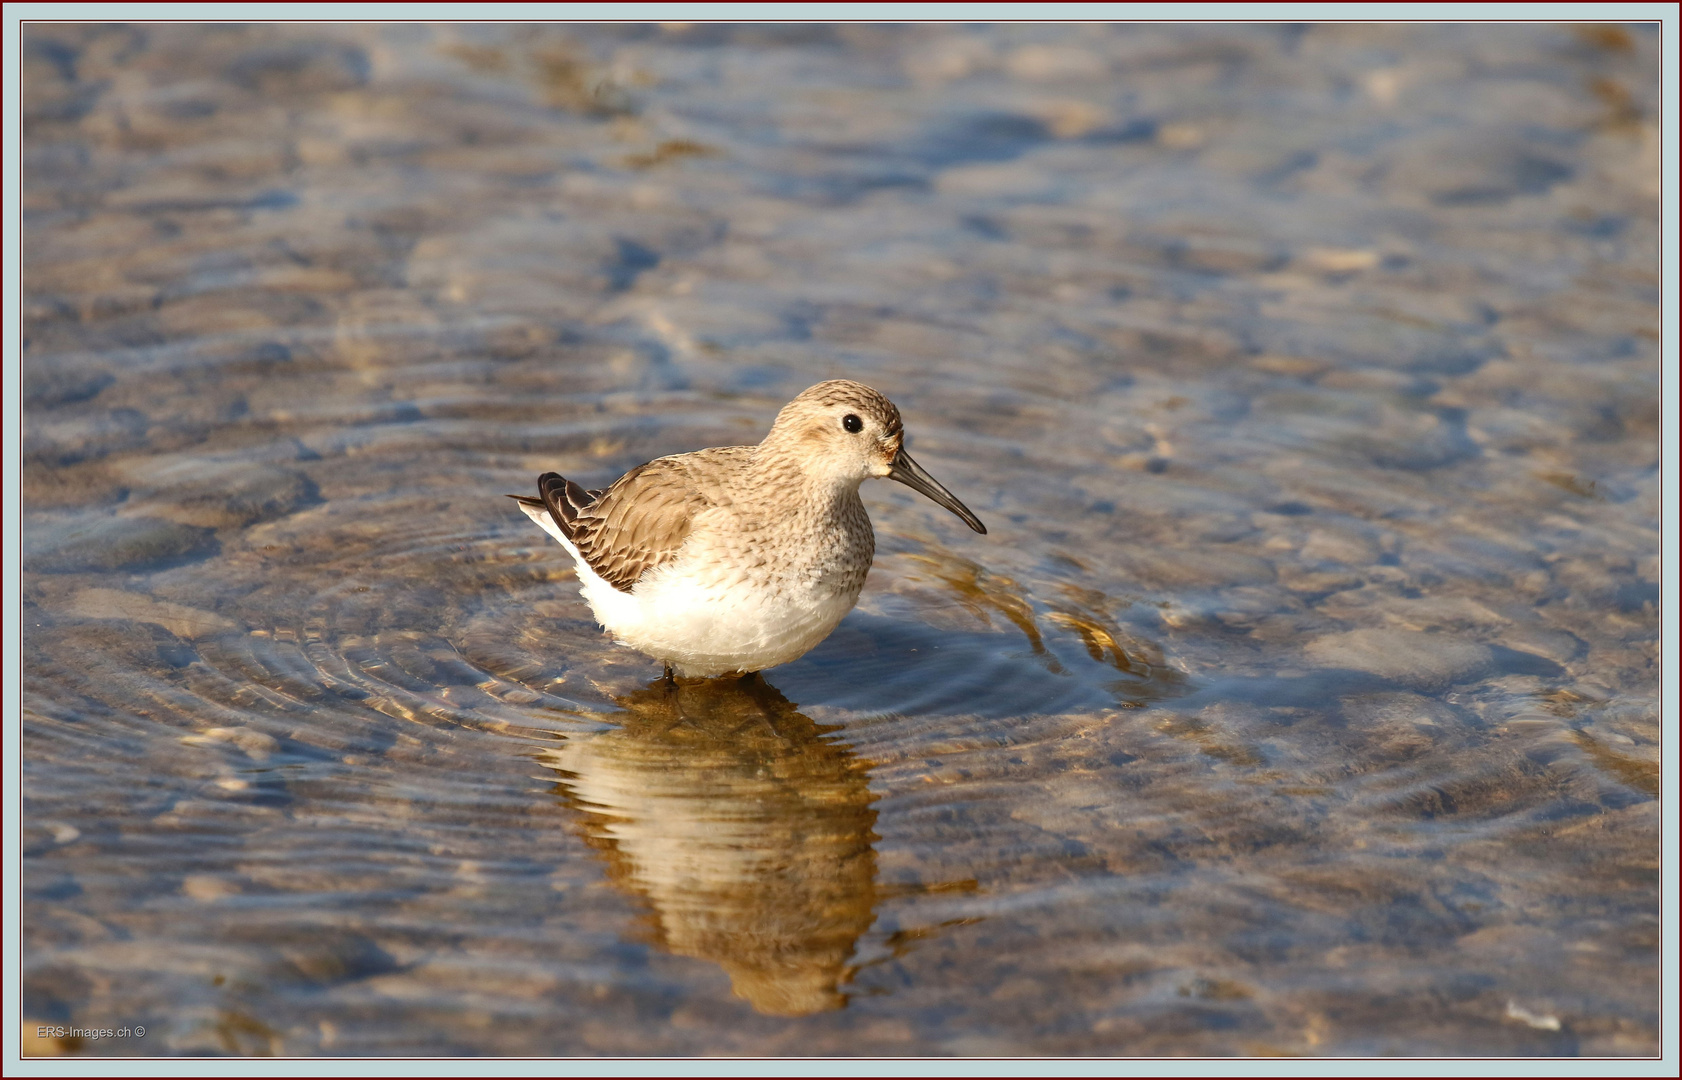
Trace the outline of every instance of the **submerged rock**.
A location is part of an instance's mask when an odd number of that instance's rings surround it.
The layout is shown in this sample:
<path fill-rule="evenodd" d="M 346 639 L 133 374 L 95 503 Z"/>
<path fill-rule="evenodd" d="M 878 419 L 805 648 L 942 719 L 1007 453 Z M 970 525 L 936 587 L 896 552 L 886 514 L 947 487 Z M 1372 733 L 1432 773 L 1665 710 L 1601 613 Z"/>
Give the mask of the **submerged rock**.
<path fill-rule="evenodd" d="M 109 517 L 61 524 L 24 537 L 23 567 L 26 571 L 65 573 L 147 569 L 171 563 L 206 557 L 218 551 L 213 530 L 150 517 Z"/>
<path fill-rule="evenodd" d="M 236 528 L 284 517 L 300 508 L 321 501 L 316 485 L 299 470 L 258 463 L 225 463 L 191 458 L 170 460 L 164 467 L 132 468 L 123 470 L 136 486 L 153 489 L 141 498 L 149 511 L 182 524 L 212 528 Z"/>
<path fill-rule="evenodd" d="M 235 629 L 237 624 L 213 612 L 159 600 L 138 593 L 106 588 L 89 588 L 77 592 L 64 607 L 66 613 L 86 618 L 147 622 L 162 626 L 176 636 L 187 640 Z"/>
<path fill-rule="evenodd" d="M 1368 628 L 1322 636 L 1308 644 L 1305 650 L 1310 658 L 1323 667 L 1361 671 L 1419 689 L 1436 690 L 1478 677 L 1490 669 L 1493 658 L 1487 646 L 1446 635 Z"/>

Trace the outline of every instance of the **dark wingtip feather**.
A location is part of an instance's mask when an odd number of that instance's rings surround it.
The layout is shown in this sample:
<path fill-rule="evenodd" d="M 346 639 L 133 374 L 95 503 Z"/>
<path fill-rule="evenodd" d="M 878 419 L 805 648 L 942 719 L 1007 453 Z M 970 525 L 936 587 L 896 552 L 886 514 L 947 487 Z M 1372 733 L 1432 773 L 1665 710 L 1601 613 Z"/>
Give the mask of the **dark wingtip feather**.
<path fill-rule="evenodd" d="M 578 511 L 594 504 L 596 496 L 585 492 L 579 485 L 551 471 L 539 476 L 538 485 L 542 503 L 568 539 L 573 539 L 573 524 L 577 517 Z"/>

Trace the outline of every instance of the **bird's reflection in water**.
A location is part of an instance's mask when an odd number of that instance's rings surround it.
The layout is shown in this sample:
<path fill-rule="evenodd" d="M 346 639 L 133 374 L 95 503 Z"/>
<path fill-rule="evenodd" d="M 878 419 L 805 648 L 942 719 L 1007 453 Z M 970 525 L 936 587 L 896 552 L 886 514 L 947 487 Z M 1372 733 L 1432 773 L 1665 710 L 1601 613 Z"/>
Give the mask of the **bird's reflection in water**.
<path fill-rule="evenodd" d="M 623 699 L 619 728 L 568 741 L 545 754 L 545 763 L 561 775 L 557 791 L 579 815 L 585 840 L 604 856 L 611 881 L 648 902 L 653 942 L 671 952 L 717 963 L 729 974 L 735 994 L 766 1015 L 800 1016 L 843 1007 L 849 959 L 860 936 L 871 926 L 876 899 L 873 802 L 865 763 L 844 743 L 824 737 L 837 729 L 817 725 L 759 676 L 736 679 L 659 681 Z"/>

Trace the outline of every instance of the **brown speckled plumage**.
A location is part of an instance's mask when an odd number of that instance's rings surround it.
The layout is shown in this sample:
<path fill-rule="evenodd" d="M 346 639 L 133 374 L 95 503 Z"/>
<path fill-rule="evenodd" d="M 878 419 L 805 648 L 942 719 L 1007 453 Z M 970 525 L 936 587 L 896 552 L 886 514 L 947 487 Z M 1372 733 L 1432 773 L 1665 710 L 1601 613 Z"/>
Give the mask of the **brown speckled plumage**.
<path fill-rule="evenodd" d="M 874 556 L 874 534 L 857 487 L 871 476 L 897 478 L 956 512 L 981 533 L 980 521 L 905 455 L 899 411 L 885 396 L 859 383 L 835 379 L 808 389 L 781 410 L 766 438 L 756 446 L 719 447 L 657 459 L 628 472 L 604 491 L 589 491 L 553 472 L 539 478 L 539 497 L 514 496 L 533 518 L 575 552 L 585 593 L 598 617 L 621 640 L 693 674 L 755 669 L 792 659 L 822 639 L 856 601 Z"/>

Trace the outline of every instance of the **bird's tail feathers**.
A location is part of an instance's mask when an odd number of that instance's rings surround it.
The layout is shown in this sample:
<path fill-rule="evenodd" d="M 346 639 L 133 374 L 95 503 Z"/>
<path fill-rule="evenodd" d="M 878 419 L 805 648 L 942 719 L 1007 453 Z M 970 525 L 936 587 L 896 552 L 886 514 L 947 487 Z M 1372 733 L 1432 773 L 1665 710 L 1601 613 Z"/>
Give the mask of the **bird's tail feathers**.
<path fill-rule="evenodd" d="M 580 485 L 553 472 L 541 474 L 538 483 L 541 500 L 557 524 L 570 540 L 573 536 L 573 526 L 579 511 L 594 505 L 601 492 L 584 490 Z"/>

